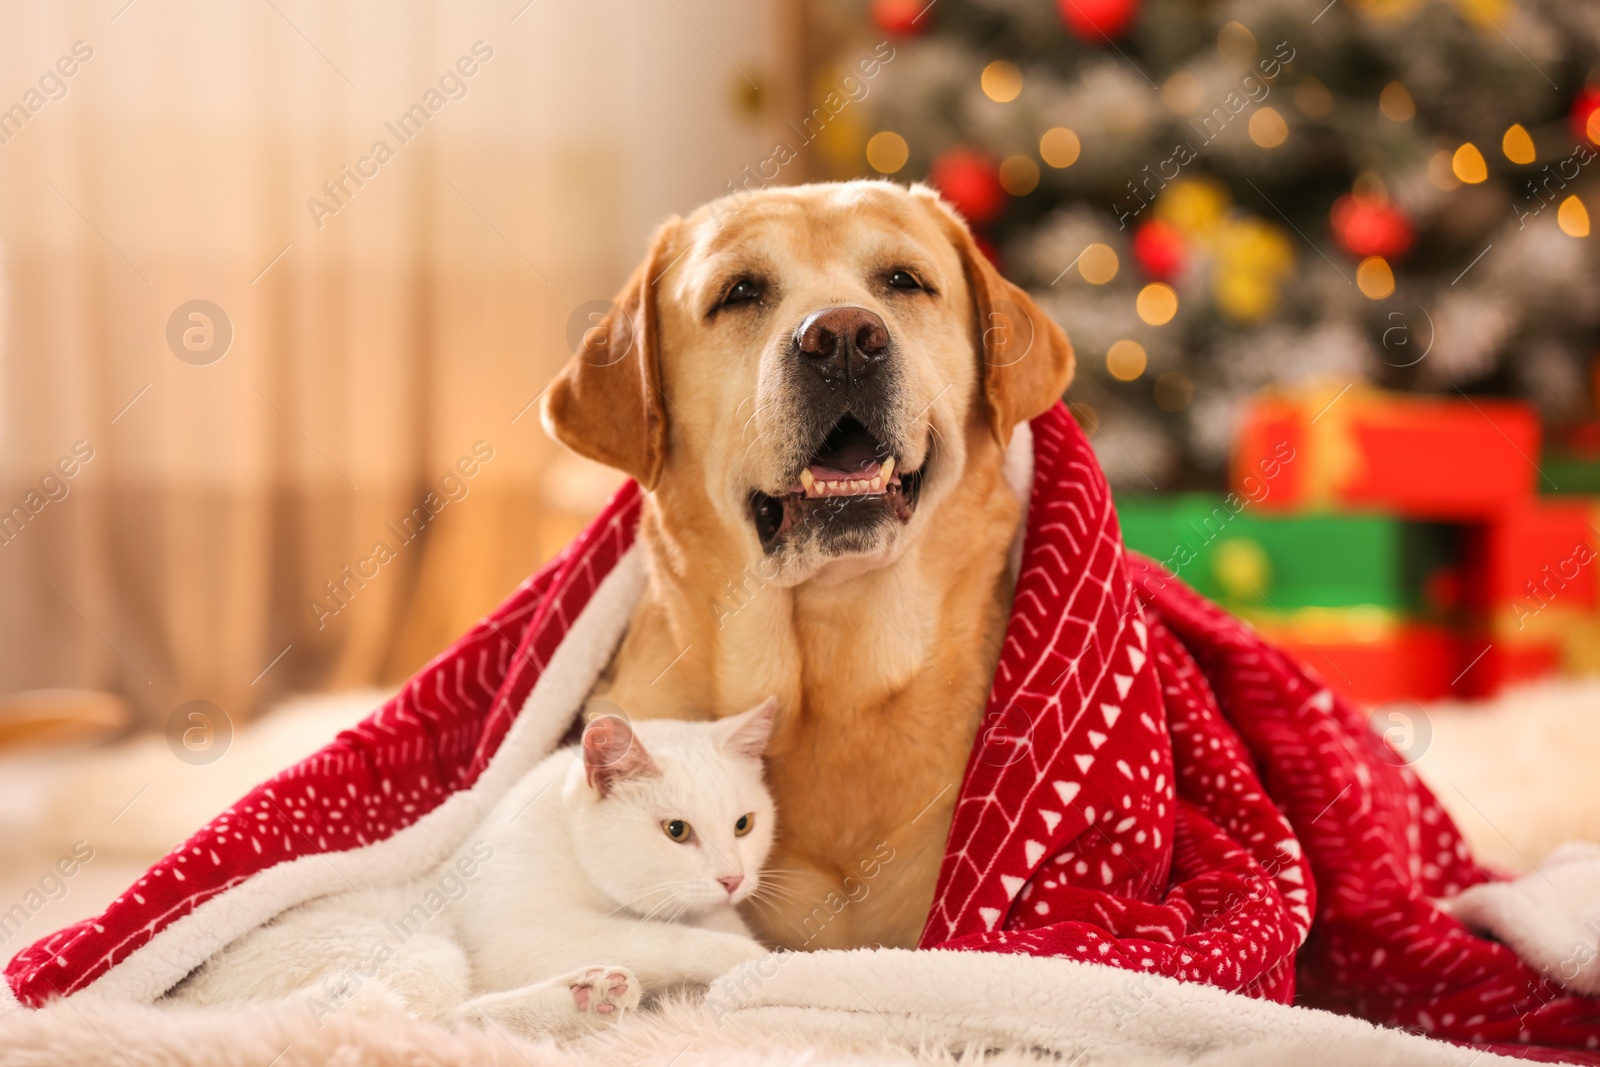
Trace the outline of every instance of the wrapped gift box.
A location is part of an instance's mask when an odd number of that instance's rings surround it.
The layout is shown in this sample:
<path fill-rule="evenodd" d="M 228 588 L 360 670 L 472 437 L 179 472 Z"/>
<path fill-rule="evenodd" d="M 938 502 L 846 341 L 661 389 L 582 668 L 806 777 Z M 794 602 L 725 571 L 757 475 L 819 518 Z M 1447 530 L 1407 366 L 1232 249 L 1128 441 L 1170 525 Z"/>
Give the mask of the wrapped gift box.
<path fill-rule="evenodd" d="M 1163 563 L 1204 595 L 1239 613 L 1262 607 L 1291 613 L 1302 608 L 1375 607 L 1410 616 L 1438 617 L 1453 608 L 1457 531 L 1443 525 L 1407 522 L 1380 514 L 1270 514 L 1237 495 L 1119 496 L 1118 509 L 1126 545 Z"/>
<path fill-rule="evenodd" d="M 1277 511 L 1304 509 L 1375 509 L 1410 518 L 1464 521 L 1489 519 L 1512 503 L 1532 496 L 1539 478 L 1540 426 L 1533 408 L 1522 403 L 1481 399 L 1399 396 L 1356 387 L 1283 396 L 1265 395 L 1253 402 L 1242 421 L 1230 475 L 1235 492 L 1259 495 L 1261 508 Z"/>
<path fill-rule="evenodd" d="M 1553 609 L 1562 615 L 1591 614 L 1600 606 L 1595 547 L 1600 538 L 1595 526 L 1600 513 L 1588 498 L 1556 499 L 1545 497 L 1512 505 L 1493 521 L 1466 528 L 1464 539 L 1463 591 L 1466 602 L 1475 612 L 1498 620 L 1494 630 L 1503 633 L 1506 624 L 1522 620 L 1515 628 L 1523 631 L 1536 618 Z"/>
<path fill-rule="evenodd" d="M 1399 700 L 1427 701 L 1464 693 L 1456 684 L 1467 661 L 1462 658 L 1466 647 L 1457 633 L 1443 625 L 1420 623 L 1391 615 L 1375 616 L 1360 607 L 1289 614 L 1288 618 L 1253 614 L 1255 627 L 1285 651 L 1313 669 L 1333 689 L 1362 704 L 1373 706 Z"/>

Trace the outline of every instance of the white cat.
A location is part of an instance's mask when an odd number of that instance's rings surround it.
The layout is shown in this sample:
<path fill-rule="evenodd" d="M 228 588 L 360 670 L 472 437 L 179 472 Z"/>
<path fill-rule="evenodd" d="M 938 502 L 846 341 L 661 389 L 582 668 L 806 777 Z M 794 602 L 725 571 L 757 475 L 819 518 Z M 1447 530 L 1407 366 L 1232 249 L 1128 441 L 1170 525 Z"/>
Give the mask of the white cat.
<path fill-rule="evenodd" d="M 301 997 L 318 1021 L 346 1006 L 367 1015 L 398 1011 L 447 1022 L 488 1021 L 531 1034 L 572 1034 L 636 1007 L 642 994 L 681 983 L 706 983 L 766 950 L 751 937 L 735 907 L 755 893 L 773 838 L 775 807 L 762 781 L 761 756 L 772 730 L 776 701 L 770 699 L 752 710 L 711 724 L 652 719 L 633 726 L 612 715 L 593 720 L 578 745 L 555 752 L 517 783 L 455 854 L 429 876 L 404 885 L 339 893 L 301 906 L 228 945 L 168 994 L 173 1001 L 202 1005 Z"/>

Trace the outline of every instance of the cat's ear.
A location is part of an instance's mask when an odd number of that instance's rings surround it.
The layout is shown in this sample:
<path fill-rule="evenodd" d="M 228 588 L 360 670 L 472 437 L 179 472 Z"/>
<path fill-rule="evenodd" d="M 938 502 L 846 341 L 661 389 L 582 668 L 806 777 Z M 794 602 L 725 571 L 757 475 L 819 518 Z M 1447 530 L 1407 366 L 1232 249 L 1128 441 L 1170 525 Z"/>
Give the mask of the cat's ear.
<path fill-rule="evenodd" d="M 759 759 L 764 753 L 773 731 L 778 703 L 775 696 L 770 696 L 754 708 L 721 721 L 725 731 L 722 741 L 725 750 L 737 756 L 750 759 Z"/>
<path fill-rule="evenodd" d="M 605 798 L 620 780 L 659 775 L 659 770 L 627 721 L 617 716 L 607 715 L 598 717 L 589 723 L 582 736 L 582 748 L 588 783 Z"/>

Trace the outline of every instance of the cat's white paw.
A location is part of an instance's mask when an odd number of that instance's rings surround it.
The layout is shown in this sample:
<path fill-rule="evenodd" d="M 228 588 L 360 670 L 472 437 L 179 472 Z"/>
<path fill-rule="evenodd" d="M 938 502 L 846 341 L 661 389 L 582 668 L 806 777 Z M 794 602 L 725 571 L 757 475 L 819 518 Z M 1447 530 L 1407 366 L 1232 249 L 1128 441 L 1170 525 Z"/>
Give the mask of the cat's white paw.
<path fill-rule="evenodd" d="M 765 957 L 770 954 L 769 950 L 752 938 L 740 936 L 732 936 L 718 943 L 716 948 L 710 955 L 710 966 L 711 978 L 719 977 L 744 963 Z"/>
<path fill-rule="evenodd" d="M 641 998 L 641 987 L 634 975 L 623 966 L 587 968 L 557 980 L 569 988 L 576 1013 L 590 1018 L 594 1023 L 602 1024 L 614 1021 L 620 1014 L 637 1008 Z"/>

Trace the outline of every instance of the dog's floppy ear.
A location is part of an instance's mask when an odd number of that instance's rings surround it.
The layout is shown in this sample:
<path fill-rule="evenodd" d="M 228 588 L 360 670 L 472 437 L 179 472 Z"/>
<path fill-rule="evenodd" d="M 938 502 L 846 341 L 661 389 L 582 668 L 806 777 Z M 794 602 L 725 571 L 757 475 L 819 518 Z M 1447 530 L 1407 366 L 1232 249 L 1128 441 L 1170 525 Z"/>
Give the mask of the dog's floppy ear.
<path fill-rule="evenodd" d="M 675 217 L 659 227 L 644 258 L 613 303 L 610 311 L 585 329 L 576 352 L 550 386 L 543 403 L 542 422 L 549 434 L 578 454 L 631 474 L 646 490 L 654 488 L 662 467 L 667 440 L 665 399 L 662 391 L 655 287 L 673 259 L 668 252 L 682 220 Z"/>
<path fill-rule="evenodd" d="M 1013 427 L 1042 413 L 1059 400 L 1073 378 L 1075 362 L 1072 347 L 1064 331 L 1037 306 L 1025 291 L 1003 278 L 977 245 L 965 222 L 929 188 L 919 185 L 913 189 L 933 211 L 959 255 L 975 305 L 981 349 L 981 377 L 983 393 L 992 432 L 1002 447 L 1009 443 Z"/>

